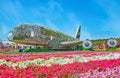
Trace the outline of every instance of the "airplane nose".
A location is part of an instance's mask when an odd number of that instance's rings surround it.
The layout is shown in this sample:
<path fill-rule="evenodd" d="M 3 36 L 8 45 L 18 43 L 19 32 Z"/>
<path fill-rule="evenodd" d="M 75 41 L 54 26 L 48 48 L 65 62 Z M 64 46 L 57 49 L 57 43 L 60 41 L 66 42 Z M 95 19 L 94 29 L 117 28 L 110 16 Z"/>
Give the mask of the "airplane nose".
<path fill-rule="evenodd" d="M 11 30 L 8 34 L 8 38 L 7 36 L 8 40 L 13 40 L 13 36 L 14 37 L 12 32 Z"/>

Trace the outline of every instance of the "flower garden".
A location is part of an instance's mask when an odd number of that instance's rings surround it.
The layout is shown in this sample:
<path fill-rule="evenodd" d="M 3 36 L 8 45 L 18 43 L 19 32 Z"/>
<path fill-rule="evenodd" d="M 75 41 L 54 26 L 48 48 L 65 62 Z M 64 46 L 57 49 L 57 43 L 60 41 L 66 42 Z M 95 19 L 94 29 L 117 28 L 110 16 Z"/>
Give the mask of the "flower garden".
<path fill-rule="evenodd" d="M 0 54 L 0 78 L 119 78 L 120 76 L 120 53 L 118 52 L 59 52 L 57 53 L 52 53 L 34 54 Z"/>

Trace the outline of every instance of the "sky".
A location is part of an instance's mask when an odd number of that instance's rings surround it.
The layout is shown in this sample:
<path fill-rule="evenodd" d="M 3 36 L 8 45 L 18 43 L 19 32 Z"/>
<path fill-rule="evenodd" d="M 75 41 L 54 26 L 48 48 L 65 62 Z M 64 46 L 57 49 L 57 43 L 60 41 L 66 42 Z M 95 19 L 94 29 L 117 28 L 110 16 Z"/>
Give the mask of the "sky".
<path fill-rule="evenodd" d="M 0 39 L 4 40 L 8 40 L 7 39 L 8 32 L 14 29 L 14 27 L 18 26 L 20 24 L 38 24 L 52 29 L 60 31 L 66 34 L 70 35 L 74 37 L 75 33 L 77 29 L 78 25 L 81 25 L 81 35 L 80 40 L 91 39 L 100 39 L 109 38 L 120 37 L 120 0 L 0 0 Z"/>

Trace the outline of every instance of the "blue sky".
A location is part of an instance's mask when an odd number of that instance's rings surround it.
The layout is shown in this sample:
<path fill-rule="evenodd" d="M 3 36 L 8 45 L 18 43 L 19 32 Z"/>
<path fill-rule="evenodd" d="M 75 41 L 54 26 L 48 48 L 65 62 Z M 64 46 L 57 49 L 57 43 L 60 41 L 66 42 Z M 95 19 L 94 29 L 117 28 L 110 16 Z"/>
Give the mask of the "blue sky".
<path fill-rule="evenodd" d="M 34 24 L 39 24 L 50 28 L 55 29 L 69 35 L 74 36 L 78 25 L 80 24 L 82 29 L 81 30 L 81 40 L 90 39 L 99 39 L 115 37 L 120 37 L 120 0 L 0 0 L 0 39 L 7 40 L 7 36 L 8 32 L 18 25 L 23 23 Z"/>

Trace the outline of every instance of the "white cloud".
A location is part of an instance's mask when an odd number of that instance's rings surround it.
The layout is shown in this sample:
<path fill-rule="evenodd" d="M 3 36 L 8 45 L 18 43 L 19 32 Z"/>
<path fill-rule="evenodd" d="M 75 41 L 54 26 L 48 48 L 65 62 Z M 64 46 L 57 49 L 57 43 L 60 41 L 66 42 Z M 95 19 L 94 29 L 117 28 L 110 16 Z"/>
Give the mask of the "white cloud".
<path fill-rule="evenodd" d="M 58 27 L 52 23 L 49 19 L 46 19 L 46 25 L 50 27 L 48 28 L 55 30 L 60 31 Z"/>
<path fill-rule="evenodd" d="M 67 13 L 67 19 L 68 19 L 66 23 L 62 26 L 64 26 L 64 29 L 62 29 L 65 33 L 66 31 L 66 34 L 70 35 L 74 37 L 75 37 L 75 35 L 78 25 L 81 25 L 81 34 L 80 32 L 81 36 L 80 34 L 80 40 L 91 39 L 92 39 L 91 35 L 87 30 L 85 27 L 85 26 L 82 25 L 82 22 L 79 18 L 79 21 L 74 13 Z M 70 27 L 69 28 L 69 26 L 70 26 Z"/>
<path fill-rule="evenodd" d="M 45 19 L 48 18 L 51 20 L 55 19 L 53 20 L 58 19 L 61 17 L 61 13 L 64 11 L 62 7 L 59 3 L 54 1 L 55 2 L 51 1 L 53 2 L 49 1 L 50 2 L 46 3 L 48 5 L 41 5 L 40 7 L 36 8 L 32 8 L 32 12 L 35 17 L 38 17 L 39 15 L 39 17 L 44 19 L 45 17 Z"/>
<path fill-rule="evenodd" d="M 71 12 L 66 12 L 65 14 L 64 10 L 65 11 L 63 7 L 62 7 L 60 3 L 53 1 L 55 2 L 50 2 L 52 1 L 48 2 L 46 6 L 42 6 L 38 8 L 32 8 L 32 12 L 35 17 L 39 17 L 43 19 L 44 20 L 45 20 L 44 26 L 45 25 L 46 25 L 53 29 L 58 30 L 65 33 L 66 34 L 73 36 L 75 35 L 76 31 L 78 25 L 81 24 L 81 21 L 77 19 L 77 18 L 75 14 Z M 91 36 L 89 32 L 88 33 L 86 29 L 85 31 L 83 26 L 81 27 L 83 28 L 81 34 L 81 39 L 83 40 L 87 38 L 91 38 Z M 56 25 L 54 21 L 58 20 L 56 21 L 61 20 L 65 20 L 63 24 Z M 62 15 L 64 11 L 65 15 L 64 13 L 65 17 Z"/>
<path fill-rule="evenodd" d="M 7 34 L 8 31 L 6 25 L 2 25 L 1 28 L 2 34 Z"/>
<path fill-rule="evenodd" d="M 108 19 L 106 20 L 104 20 L 104 25 L 103 30 L 105 31 L 109 31 L 115 35 L 111 35 L 114 37 L 118 37 L 120 35 L 119 30 L 120 32 L 119 28 L 120 30 L 120 21 L 119 23 L 120 17 L 120 12 L 119 7 L 120 7 L 119 3 L 115 0 L 108 0 L 104 1 L 106 0 L 103 1 L 99 0 L 101 1 L 96 1 L 97 4 L 103 8 L 105 12 L 108 16 Z"/>
<path fill-rule="evenodd" d="M 62 7 L 60 3 L 54 1 L 50 1 L 46 4 L 48 5 L 43 5 L 42 7 L 42 5 L 39 7 L 35 7 L 31 8 L 31 10 L 32 14 L 35 19 L 37 18 L 40 19 L 38 22 L 43 24 L 44 25 L 50 26 L 48 27 L 56 30 L 60 30 L 60 31 L 70 35 L 73 36 L 75 35 L 77 27 L 80 23 L 81 26 L 82 24 L 81 20 L 78 20 L 75 14 L 71 12 L 63 12 L 65 11 L 63 7 Z M 24 9 L 20 2 L 18 0 L 14 2 L 2 3 L 2 9 L 0 11 L 3 16 L 9 21 L 11 22 L 12 21 L 16 21 L 14 22 L 21 20 L 19 19 L 23 18 L 21 14 L 21 13 Z M 91 35 L 84 27 L 83 25 L 82 27 L 81 36 L 81 40 L 85 40 L 86 38 L 91 39 Z M 2 29 L 2 30 L 4 33 L 5 34 L 7 33 L 7 29 L 5 25 Z M 63 20 L 65 21 L 61 24 L 55 23 L 55 21 L 63 21 Z"/>
<path fill-rule="evenodd" d="M 7 33 L 11 30 L 9 29 L 13 29 L 12 28 L 13 27 L 12 24 L 13 25 L 18 22 L 22 16 L 21 14 L 20 16 L 21 11 L 23 8 L 20 2 L 18 0 L 13 2 L 11 1 L 6 1 L 8 2 L 4 1 L 1 1 L 0 4 L 0 18 L 1 16 L 0 21 L 1 21 L 0 24 L 1 32 L 0 30 L 1 36 L 0 37 L 3 39 L 7 39 Z M 9 27 L 11 26 L 12 27 Z"/>
<path fill-rule="evenodd" d="M 20 12 L 23 8 L 19 1 L 18 0 L 14 2 L 9 1 L 7 2 L 4 1 L 0 3 L 0 8 L 1 6 L 0 13 L 6 20 L 11 22 L 11 20 L 14 21 L 19 21 L 19 20 L 21 17 Z"/>
<path fill-rule="evenodd" d="M 40 23 L 41 23 L 46 26 L 53 29 L 58 30 L 60 29 L 54 24 L 56 20 L 60 19 L 62 17 L 61 13 L 63 12 L 63 9 L 61 5 L 57 2 L 53 1 L 48 1 L 50 2 L 46 3 L 48 5 L 43 5 L 42 7 L 42 5 L 38 8 L 32 8 L 32 13 L 36 19 L 37 18 L 39 17 L 40 20 L 41 18 Z M 42 19 L 42 23 L 41 21 Z"/>
<path fill-rule="evenodd" d="M 6 38 L 9 31 L 9 27 L 4 24 L 1 24 L 0 29 L 1 29 L 0 34 L 0 39 L 4 39 L 2 40 L 6 39 L 4 40 L 8 39 Z"/>
<path fill-rule="evenodd" d="M 80 40 L 93 39 L 93 38 L 89 32 L 84 28 L 82 28 L 80 38 L 81 36 Z"/>
<path fill-rule="evenodd" d="M 63 12 L 64 11 L 62 5 L 61 7 L 60 3 L 56 2 L 50 2 L 48 3 L 49 7 L 49 9 L 48 7 L 49 11 L 53 11 L 52 12 L 56 10 L 60 12 Z"/>
<path fill-rule="evenodd" d="M 78 25 L 81 24 L 80 22 L 76 17 L 74 13 L 72 13 L 68 12 L 67 14 L 66 12 L 66 17 L 63 17 L 65 21 L 61 28 L 62 31 L 65 32 L 66 32 L 66 34 L 73 36 L 75 35 L 76 31 Z"/>

